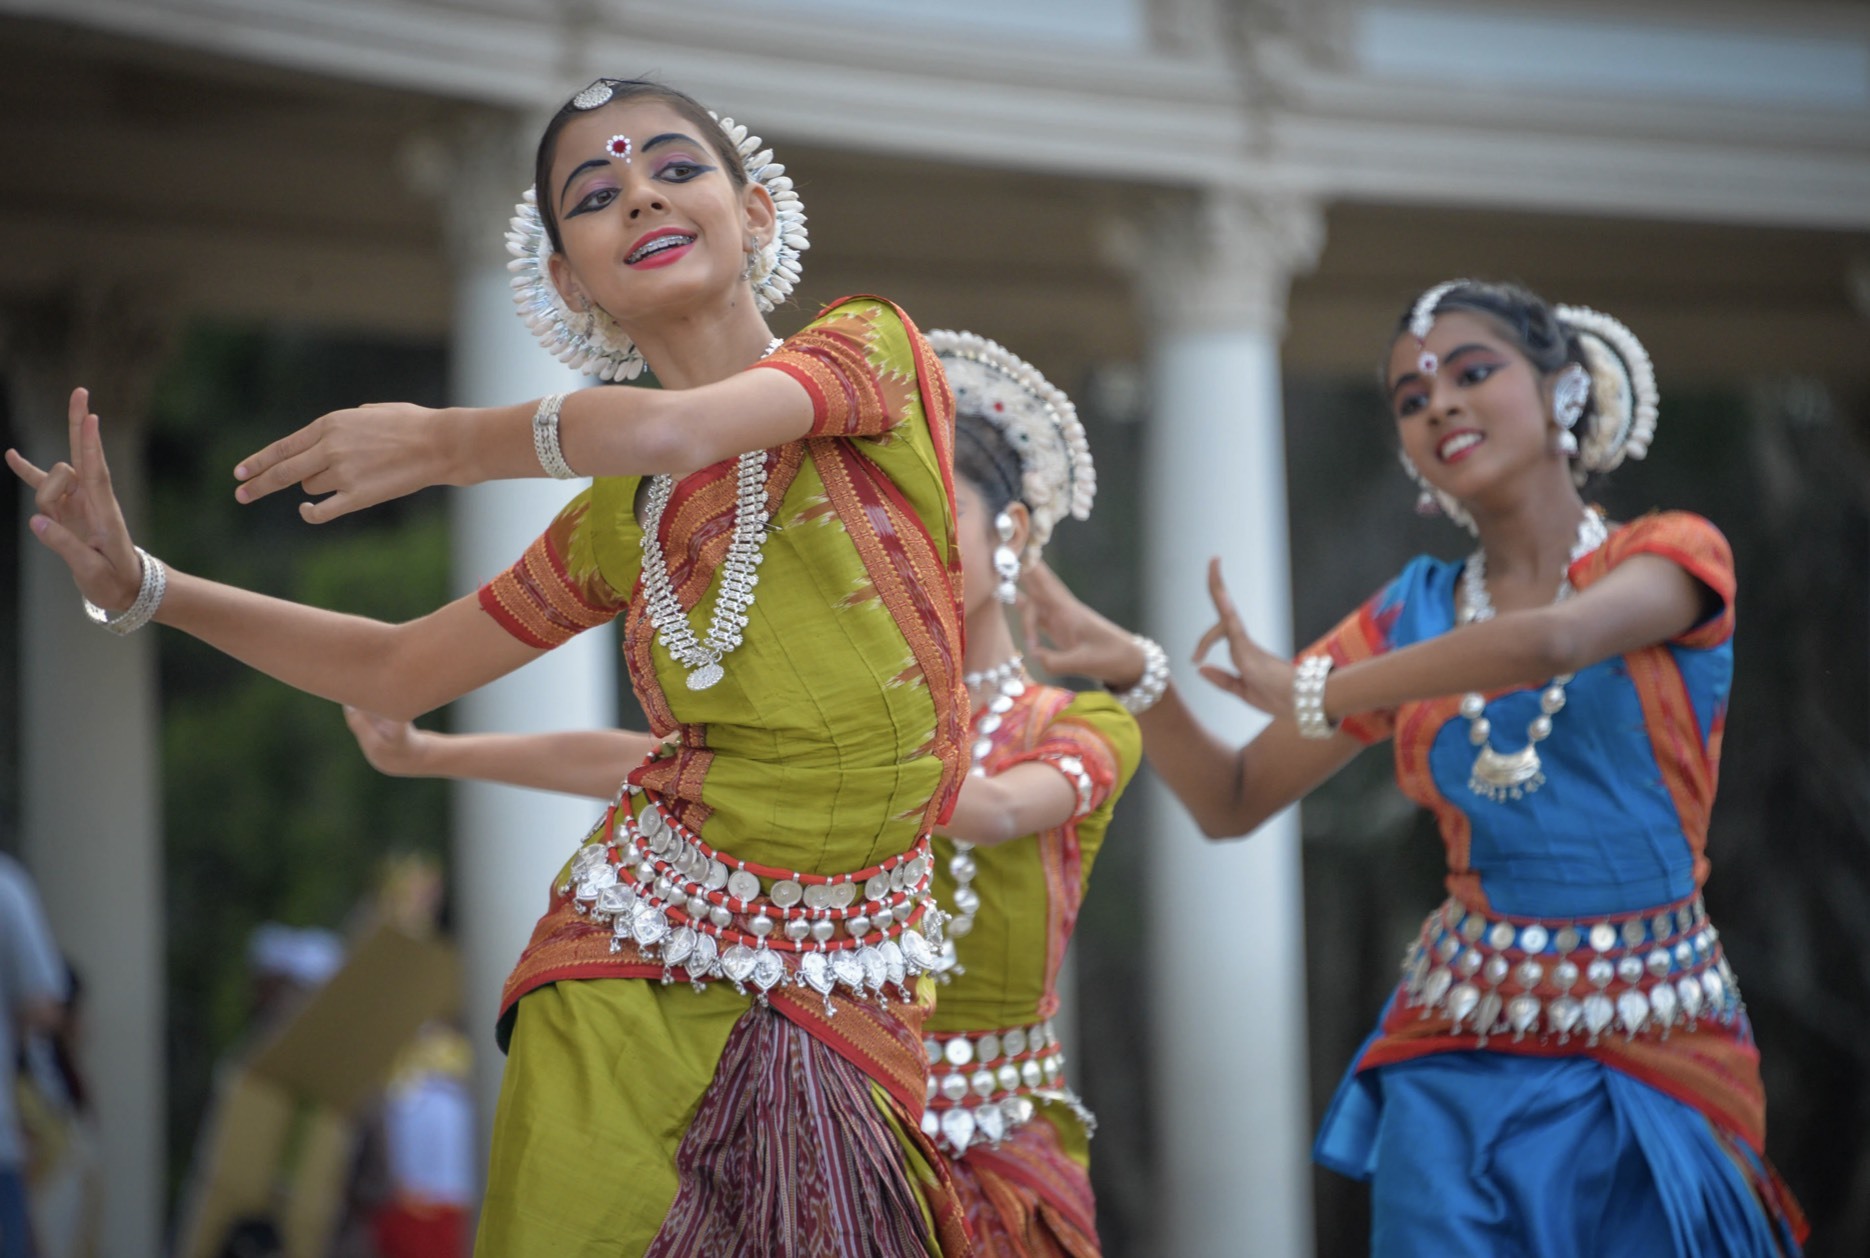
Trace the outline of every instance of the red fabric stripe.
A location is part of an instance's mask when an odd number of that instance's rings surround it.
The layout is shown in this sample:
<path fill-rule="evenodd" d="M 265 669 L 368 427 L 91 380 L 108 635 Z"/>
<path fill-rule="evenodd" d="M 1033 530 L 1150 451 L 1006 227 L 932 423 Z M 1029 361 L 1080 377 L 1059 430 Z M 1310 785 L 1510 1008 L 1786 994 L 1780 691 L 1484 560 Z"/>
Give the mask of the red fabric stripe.
<path fill-rule="evenodd" d="M 1095 1202 L 1087 1170 L 1064 1153 L 1054 1126 L 1041 1117 L 1022 1126 L 996 1146 L 975 1146 L 962 1158 L 951 1163 L 952 1174 L 978 1253 L 983 1258 L 1096 1258 L 1101 1252 L 1095 1225 Z"/>

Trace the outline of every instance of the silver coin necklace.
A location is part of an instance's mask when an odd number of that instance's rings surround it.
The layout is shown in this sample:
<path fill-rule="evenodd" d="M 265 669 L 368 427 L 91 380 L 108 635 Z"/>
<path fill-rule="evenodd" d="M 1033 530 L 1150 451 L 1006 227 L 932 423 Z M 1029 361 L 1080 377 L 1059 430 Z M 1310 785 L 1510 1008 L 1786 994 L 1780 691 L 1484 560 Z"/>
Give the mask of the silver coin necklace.
<path fill-rule="evenodd" d="M 677 599 L 659 535 L 662 520 L 671 499 L 676 477 L 660 473 L 649 478 L 641 524 L 642 575 L 647 614 L 658 640 L 685 672 L 687 688 L 701 692 L 719 683 L 725 675 L 723 659 L 741 644 L 755 594 L 770 514 L 765 496 L 766 450 L 741 453 L 736 460 L 736 495 L 732 536 L 719 571 L 719 587 L 706 635 L 698 639 Z M 763 360 L 784 342 L 775 337 L 760 355 Z"/>

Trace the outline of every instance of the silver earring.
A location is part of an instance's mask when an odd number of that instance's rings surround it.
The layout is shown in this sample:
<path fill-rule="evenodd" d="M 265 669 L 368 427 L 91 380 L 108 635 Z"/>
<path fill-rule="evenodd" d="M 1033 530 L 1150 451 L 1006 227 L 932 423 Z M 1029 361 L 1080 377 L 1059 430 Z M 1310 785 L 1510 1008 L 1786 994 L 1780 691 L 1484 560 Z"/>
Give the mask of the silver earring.
<path fill-rule="evenodd" d="M 1441 514 L 1440 506 L 1433 493 L 1425 488 L 1419 492 L 1414 508 L 1416 515 L 1427 518 L 1431 518 Z"/>
<path fill-rule="evenodd" d="M 1001 603 L 1010 605 L 1016 603 L 1018 598 L 1018 582 L 1021 571 L 1021 563 L 1018 555 L 1009 544 L 1015 532 L 1015 524 L 1009 513 L 1003 511 L 996 516 L 995 525 L 1000 541 L 993 553 L 993 564 L 998 579 L 994 595 Z"/>
<path fill-rule="evenodd" d="M 1589 400 L 1591 384 L 1589 375 L 1581 365 L 1574 363 L 1566 367 L 1554 384 L 1553 393 L 1553 414 L 1560 431 L 1557 443 L 1558 451 L 1568 457 L 1578 453 L 1578 441 L 1573 430 L 1582 418 Z"/>

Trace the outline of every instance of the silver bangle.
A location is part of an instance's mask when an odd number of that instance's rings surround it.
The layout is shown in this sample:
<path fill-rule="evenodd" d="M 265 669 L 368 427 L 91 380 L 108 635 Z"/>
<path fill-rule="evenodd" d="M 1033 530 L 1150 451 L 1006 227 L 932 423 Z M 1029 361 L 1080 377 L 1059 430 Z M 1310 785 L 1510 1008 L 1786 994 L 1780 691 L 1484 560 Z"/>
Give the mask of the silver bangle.
<path fill-rule="evenodd" d="M 1337 730 L 1337 726 L 1327 718 L 1324 706 L 1324 696 L 1327 679 L 1334 665 L 1331 655 L 1321 654 L 1305 657 L 1298 663 L 1293 682 L 1293 711 L 1299 734 L 1305 738 L 1319 740 L 1330 738 Z"/>
<path fill-rule="evenodd" d="M 549 477 L 562 480 L 577 478 L 577 474 L 564 459 L 559 434 L 559 412 L 567 393 L 559 392 L 543 398 L 535 411 L 532 422 L 535 453 L 542 468 Z"/>
<path fill-rule="evenodd" d="M 1112 688 L 1111 692 L 1121 705 L 1133 714 L 1139 715 L 1156 705 L 1165 693 L 1170 679 L 1168 659 L 1164 650 L 1158 643 L 1141 635 L 1132 635 L 1132 639 L 1144 652 L 1144 670 L 1140 678 L 1133 686 L 1121 691 Z"/>
<path fill-rule="evenodd" d="M 158 609 L 166 592 L 166 565 L 137 546 L 134 550 L 140 561 L 141 575 L 139 590 L 133 603 L 121 613 L 111 613 L 84 598 L 83 607 L 91 621 L 120 636 L 127 635 L 149 623 Z"/>

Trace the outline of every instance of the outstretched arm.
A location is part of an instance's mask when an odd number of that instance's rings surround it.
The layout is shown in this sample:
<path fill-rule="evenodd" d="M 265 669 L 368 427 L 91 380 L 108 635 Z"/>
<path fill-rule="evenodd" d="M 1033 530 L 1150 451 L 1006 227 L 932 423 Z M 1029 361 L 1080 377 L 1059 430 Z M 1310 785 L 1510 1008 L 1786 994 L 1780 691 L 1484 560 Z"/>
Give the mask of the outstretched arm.
<path fill-rule="evenodd" d="M 376 404 L 330 413 L 240 462 L 236 496 L 245 503 L 299 483 L 307 494 L 330 496 L 300 505 L 301 517 L 315 524 L 434 485 L 460 485 L 544 476 L 533 442 L 534 401 L 512 406 L 430 409 L 404 404 Z M 772 447 L 807 436 L 815 416 L 812 397 L 800 383 L 780 371 L 754 370 L 697 388 L 660 390 L 615 386 L 588 388 L 566 396 L 559 413 L 560 446 L 568 464 L 583 476 L 614 476 L 662 473 L 681 475 L 744 452 Z"/>
<path fill-rule="evenodd" d="M 1656 554 L 1636 554 L 1620 563 L 1583 593 L 1545 607 L 1509 613 L 1345 666 L 1330 674 L 1323 699 L 1329 719 L 1445 696 L 1542 684 L 1554 676 L 1574 673 L 1591 664 L 1681 636 L 1707 617 L 1718 600 L 1711 590 L 1680 565 Z M 1203 677 L 1279 720 L 1291 720 L 1294 665 L 1252 642 L 1229 598 L 1216 561 L 1210 567 L 1210 585 L 1220 619 L 1202 638 L 1197 659 L 1218 642 L 1226 642 L 1235 671 L 1203 664 Z"/>
<path fill-rule="evenodd" d="M 564 731 L 533 734 L 446 734 L 417 729 L 413 724 L 345 706 L 345 719 L 370 765 L 390 776 L 480 780 L 601 799 L 613 797 L 626 774 L 661 744 L 650 734 L 619 730 Z"/>
<path fill-rule="evenodd" d="M 618 730 L 564 731 L 534 734 L 446 734 L 418 729 L 410 722 L 391 719 L 347 705 L 344 716 L 368 762 L 381 772 L 394 776 L 482 780 L 603 799 L 612 798 L 625 774 L 661 743 L 649 734 Z M 1076 805 L 1076 792 L 1060 772 L 1043 764 L 1027 762 L 994 777 L 970 777 L 964 782 L 953 817 L 940 832 L 975 845 L 995 845 L 1053 828 L 1069 820 Z"/>
<path fill-rule="evenodd" d="M 398 625 L 303 606 L 170 570 L 166 593 L 155 617 L 296 688 L 340 702 L 361 703 L 404 718 L 429 711 L 542 655 L 509 636 L 469 596 L 418 620 Z M 88 394 L 81 388 L 73 392 L 68 413 L 72 460 L 42 471 L 13 450 L 7 452 L 8 465 L 34 491 L 36 512 L 28 523 L 35 536 L 67 563 L 80 592 L 98 607 L 119 612 L 135 602 L 143 572 L 111 485 L 96 415 L 87 413 Z"/>
<path fill-rule="evenodd" d="M 1137 717 L 1149 762 L 1210 838 L 1245 835 L 1333 775 L 1356 755 L 1362 746 L 1346 734 L 1321 742 L 1300 739 L 1290 722 L 1276 722 L 1242 748 L 1227 742 L 1201 724 L 1172 682 L 1158 703 Z M 1035 565 L 1024 578 L 1026 631 L 1032 655 L 1049 673 L 1091 677 L 1121 692 L 1136 685 L 1144 671 L 1143 654 L 1130 633 L 1085 605 L 1044 565 Z"/>

